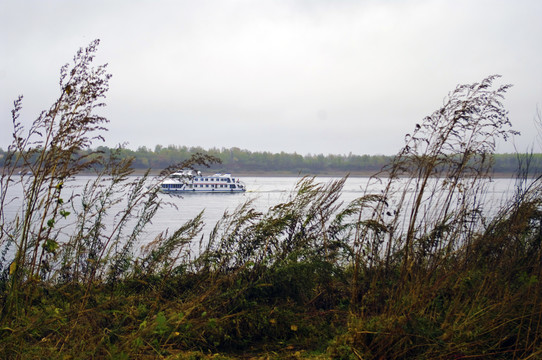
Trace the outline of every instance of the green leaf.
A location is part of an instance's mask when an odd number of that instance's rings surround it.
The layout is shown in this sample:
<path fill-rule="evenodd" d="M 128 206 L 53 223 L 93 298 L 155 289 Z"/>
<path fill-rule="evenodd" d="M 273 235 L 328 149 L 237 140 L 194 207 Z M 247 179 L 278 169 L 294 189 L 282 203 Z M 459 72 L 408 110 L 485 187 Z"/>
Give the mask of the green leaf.
<path fill-rule="evenodd" d="M 59 245 L 58 242 L 52 239 L 47 239 L 43 246 L 46 252 L 53 253 L 58 249 Z"/>
<path fill-rule="evenodd" d="M 157 333 L 160 335 L 162 335 L 166 333 L 168 329 L 167 322 L 167 320 L 163 312 L 160 312 L 157 314 L 156 321 L 155 333 Z"/>

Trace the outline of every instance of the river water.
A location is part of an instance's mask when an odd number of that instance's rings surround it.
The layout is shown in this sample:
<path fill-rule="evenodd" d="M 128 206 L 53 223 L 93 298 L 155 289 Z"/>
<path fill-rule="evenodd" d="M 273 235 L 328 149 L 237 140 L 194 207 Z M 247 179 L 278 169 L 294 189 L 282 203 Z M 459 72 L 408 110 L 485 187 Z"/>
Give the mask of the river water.
<path fill-rule="evenodd" d="M 253 201 L 252 205 L 256 210 L 264 213 L 271 207 L 288 200 L 295 187 L 302 177 L 247 177 L 242 179 L 248 190 L 244 193 L 211 194 L 207 193 L 194 194 L 190 193 L 182 196 L 161 194 L 162 200 L 174 203 L 178 209 L 166 206 L 160 209 L 148 229 L 150 237 L 166 229 L 173 230 L 197 215 L 200 211 L 204 210 L 205 233 L 209 232 L 226 211 L 232 212 L 240 205 L 249 200 Z M 382 190 L 382 185 L 374 184 L 368 186 L 370 177 L 351 177 L 346 180 L 340 200 L 346 204 L 368 193 L 377 194 Z M 514 179 L 506 178 L 492 180 L 486 193 L 487 200 L 495 208 L 514 192 Z M 314 180 L 319 183 L 327 183 L 341 178 L 335 177 L 318 177 Z"/>
<path fill-rule="evenodd" d="M 252 206 L 258 211 L 265 213 L 271 207 L 287 200 L 301 177 L 247 177 L 242 179 L 248 189 L 246 193 L 189 193 L 182 196 L 163 194 L 159 195 L 162 201 L 177 205 L 175 206 L 165 206 L 159 209 L 152 222 L 146 229 L 146 233 L 141 238 L 139 245 L 143 245 L 147 241 L 151 241 L 161 232 L 166 230 L 173 231 L 202 211 L 204 211 L 204 234 L 208 234 L 213 227 L 226 211 L 232 212 L 240 205 L 249 200 L 253 200 Z M 369 177 L 349 177 L 345 183 L 340 200 L 346 204 L 368 193 L 376 194 L 382 189 L 381 185 L 372 185 L 367 189 Z M 505 178 L 492 180 L 486 192 L 487 201 L 491 201 L 495 208 L 513 193 L 515 179 Z M 7 218 L 12 218 L 20 209 L 20 202 L 17 198 L 22 192 L 15 187 L 9 195 L 16 201 L 7 202 L 2 211 Z M 68 191 L 76 192 L 94 178 L 90 176 L 78 176 L 69 182 Z M 317 177 L 315 181 L 319 183 L 326 183 L 340 178 L 332 177 Z M 65 235 L 69 236 L 69 226 L 64 229 Z M 122 204 L 119 204 L 118 212 L 122 210 Z M 114 216 L 115 208 L 110 216 Z"/>

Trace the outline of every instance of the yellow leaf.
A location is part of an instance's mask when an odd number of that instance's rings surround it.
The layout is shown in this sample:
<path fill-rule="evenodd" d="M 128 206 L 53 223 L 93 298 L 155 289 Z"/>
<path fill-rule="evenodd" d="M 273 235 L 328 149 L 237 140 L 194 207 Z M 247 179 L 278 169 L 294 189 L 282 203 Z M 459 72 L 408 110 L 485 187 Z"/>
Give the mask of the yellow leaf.
<path fill-rule="evenodd" d="M 293 331 L 297 331 L 298 329 L 297 325 L 293 324 L 291 326 L 291 330 Z"/>
<path fill-rule="evenodd" d="M 9 274 L 11 275 L 15 272 L 16 268 L 16 263 L 17 262 L 13 261 L 10 266 Z"/>

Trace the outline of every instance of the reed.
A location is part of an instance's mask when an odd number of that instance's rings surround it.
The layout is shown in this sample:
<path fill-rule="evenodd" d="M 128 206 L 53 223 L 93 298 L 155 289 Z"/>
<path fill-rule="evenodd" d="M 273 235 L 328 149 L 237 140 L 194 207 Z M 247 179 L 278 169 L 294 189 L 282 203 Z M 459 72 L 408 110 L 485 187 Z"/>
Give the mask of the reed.
<path fill-rule="evenodd" d="M 91 67 L 98 41 L 76 54 L 72 65 L 61 68 L 60 96 L 50 110 L 42 113 L 26 132 L 19 118 L 23 98 L 16 100 L 13 112 L 13 144 L 9 147 L 0 179 L 0 290 L 0 357 L 5 358 L 236 358 L 248 353 L 274 358 L 392 359 L 415 358 L 491 358 L 530 359 L 542 356 L 541 265 L 542 220 L 541 203 L 541 178 L 532 173 L 528 156 L 519 171 L 515 194 L 497 209 L 487 209 L 485 199 L 491 177 L 491 161 L 496 141 L 514 134 L 501 101 L 509 86 L 494 87 L 498 77 L 491 76 L 478 83 L 456 87 L 444 101 L 443 107 L 424 119 L 405 140 L 405 145 L 389 165 L 370 180 L 382 184 L 383 191 L 376 194 L 369 192 L 347 205 L 339 200 L 346 178 L 320 184 L 314 176 L 301 179 L 285 201 L 260 213 L 250 200 L 224 215 L 206 238 L 201 235 L 204 212 L 173 230 L 166 229 L 154 239 L 145 239 L 145 228 L 161 206 L 170 206 L 166 197 L 156 196 L 160 182 L 178 168 L 210 165 L 217 159 L 199 154 L 156 175 L 132 176 L 132 160 L 121 157 L 121 148 L 107 154 L 89 150 L 92 143 L 100 140 L 107 120 L 95 113 L 103 104 L 110 76 L 104 66 Z M 95 175 L 82 189 L 72 190 L 69 179 L 82 173 Z M 11 219 L 2 211 L 9 200 L 21 203 L 20 211 Z M 20 188 L 23 195 L 13 200 L 9 193 Z"/>
<path fill-rule="evenodd" d="M 354 287 L 356 304 L 347 334 L 339 338 L 339 348 L 344 352 L 365 357 L 406 358 L 454 358 L 473 357 L 496 358 L 525 358 L 541 354 L 532 338 L 538 335 L 540 315 L 538 309 L 539 248 L 539 178 L 527 181 L 532 175 L 527 167 L 517 170 L 522 177 L 514 197 L 504 204 L 498 213 L 491 213 L 483 206 L 491 176 L 491 158 L 497 138 L 505 139 L 514 134 L 501 101 L 509 86 L 492 87 L 497 77 L 491 76 L 478 83 L 460 86 L 449 95 L 443 107 L 416 126 L 414 132 L 406 136 L 406 144 L 391 164 L 375 177 L 375 181 L 384 182 L 385 189 L 372 208 L 371 223 L 360 222 L 353 243 L 359 255 L 354 260 Z M 364 278 L 364 286 L 358 285 L 358 278 Z"/>
<path fill-rule="evenodd" d="M 86 48 L 78 51 L 71 66 L 67 64 L 61 68 L 59 97 L 49 110 L 41 113 L 26 132 L 19 118 L 22 105 L 22 96 L 16 100 L 12 114 L 13 126 L 13 142 L 9 147 L 0 179 L 0 205 L 2 209 L 0 217 L 0 247 L 2 251 L 0 267 L 5 277 L 1 317 L 5 320 L 17 317 L 35 300 L 35 289 L 49 284 L 77 284 L 90 288 L 107 277 L 111 282 L 120 279 L 126 271 L 131 270 L 135 244 L 160 206 L 168 205 L 157 197 L 160 182 L 178 168 L 209 164 L 217 160 L 213 157 L 197 154 L 151 178 L 148 172 L 139 177 L 133 177 L 132 159 L 120 157 L 120 148 L 106 155 L 98 151 L 87 151 L 94 141 L 101 140 L 107 119 L 95 113 L 98 108 L 105 106 L 103 102 L 111 75 L 106 72 L 106 65 L 91 67 L 99 43 L 97 39 Z M 81 191 L 75 192 L 70 187 L 70 180 L 83 172 L 96 175 Z M 8 201 L 21 203 L 20 210 L 12 219 L 8 219 L 3 210 Z M 20 190 L 21 196 L 8 197 L 15 190 Z M 112 214 L 112 208 L 122 205 L 122 210 Z"/>

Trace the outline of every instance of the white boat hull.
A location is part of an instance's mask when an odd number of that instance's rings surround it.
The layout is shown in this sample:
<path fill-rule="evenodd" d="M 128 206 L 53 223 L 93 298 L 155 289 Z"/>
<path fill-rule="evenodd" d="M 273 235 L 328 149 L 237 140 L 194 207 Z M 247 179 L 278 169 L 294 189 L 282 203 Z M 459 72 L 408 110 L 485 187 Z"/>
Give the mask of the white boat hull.
<path fill-rule="evenodd" d="M 235 189 L 223 190 L 215 189 L 207 190 L 185 189 L 167 189 L 161 188 L 161 191 L 165 193 L 236 193 L 243 192 L 247 191 L 243 189 Z"/>
<path fill-rule="evenodd" d="M 246 185 L 237 178 L 233 177 L 229 174 L 215 174 L 211 176 L 203 176 L 199 171 L 196 175 L 192 170 L 184 170 L 173 174 L 161 184 L 160 190 L 165 193 L 237 193 L 246 191 Z"/>

